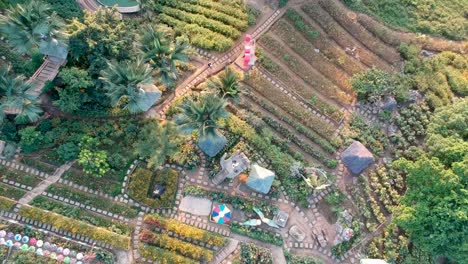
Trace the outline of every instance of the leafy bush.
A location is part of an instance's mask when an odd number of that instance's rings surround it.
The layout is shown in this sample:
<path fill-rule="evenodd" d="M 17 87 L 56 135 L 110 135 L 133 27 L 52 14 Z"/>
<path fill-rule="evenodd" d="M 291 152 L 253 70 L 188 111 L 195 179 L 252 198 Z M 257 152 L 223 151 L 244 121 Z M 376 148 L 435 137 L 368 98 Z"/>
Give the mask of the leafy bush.
<path fill-rule="evenodd" d="M 232 232 L 235 233 L 255 239 L 263 242 L 272 244 L 278 246 L 282 246 L 284 242 L 283 241 L 282 237 L 278 234 L 274 234 L 270 232 L 266 231 L 260 231 L 251 227 L 245 226 L 243 226 L 237 223 L 232 223 L 230 227 Z"/>
<path fill-rule="evenodd" d="M 197 167 L 200 163 L 200 158 L 196 151 L 196 149 L 194 146 L 187 142 L 182 142 L 184 143 L 179 144 L 177 152 L 170 156 L 169 159 L 170 162 L 189 169 L 193 169 Z"/>
<path fill-rule="evenodd" d="M 72 142 L 70 142 L 62 145 L 57 148 L 57 153 L 60 158 L 65 161 L 69 161 L 73 160 L 77 158 L 80 151 L 78 146 Z"/>
<path fill-rule="evenodd" d="M 252 243 L 242 243 L 241 246 L 241 264 L 271 264 L 273 263 L 271 250 L 264 248 L 259 247 Z"/>
<path fill-rule="evenodd" d="M 348 137 L 359 141 L 367 147 L 376 155 L 381 155 L 385 148 L 389 147 L 389 141 L 387 137 L 380 127 L 376 125 L 371 125 L 367 124 L 363 118 L 358 115 L 352 115 L 350 122 L 350 129 L 349 134 L 345 134 L 348 132 L 343 132 L 345 137 Z"/>
<path fill-rule="evenodd" d="M 128 194 L 135 199 L 153 208 L 161 208 L 172 207 L 177 189 L 178 177 L 178 172 L 172 169 L 167 169 L 159 170 L 155 173 L 149 170 L 139 168 L 131 175 L 128 190 Z M 155 184 L 164 186 L 166 190 L 160 198 L 150 198 Z"/>
<path fill-rule="evenodd" d="M 127 250 L 130 245 L 130 238 L 125 236 L 119 235 L 109 231 L 102 228 L 94 227 L 79 221 L 53 213 L 41 210 L 33 207 L 27 206 L 22 206 L 19 211 L 19 214 L 24 217 L 44 223 L 52 225 L 53 227 L 84 236 L 88 237 L 95 240 L 100 241 L 121 249 Z"/>
<path fill-rule="evenodd" d="M 213 253 L 209 250 L 199 246 L 196 246 L 190 243 L 182 241 L 178 239 L 170 237 L 166 234 L 157 234 L 145 229 L 143 229 L 139 236 L 141 241 L 158 247 L 163 248 L 172 252 L 176 252 L 181 255 L 197 260 L 202 261 L 211 261 L 213 258 Z"/>
<path fill-rule="evenodd" d="M 144 216 L 144 223 L 153 228 L 165 229 L 169 232 L 170 231 L 184 237 L 193 239 L 204 243 L 208 243 L 209 245 L 221 247 L 228 241 L 223 236 L 181 223 L 174 219 L 166 219 L 161 217 L 157 215 L 148 215 L 150 214 Z"/>
<path fill-rule="evenodd" d="M 82 9 L 77 1 L 71 0 L 45 0 L 51 5 L 53 12 L 54 10 L 57 14 L 65 19 L 70 19 L 75 18 L 82 19 L 83 17 L 83 13 Z"/>

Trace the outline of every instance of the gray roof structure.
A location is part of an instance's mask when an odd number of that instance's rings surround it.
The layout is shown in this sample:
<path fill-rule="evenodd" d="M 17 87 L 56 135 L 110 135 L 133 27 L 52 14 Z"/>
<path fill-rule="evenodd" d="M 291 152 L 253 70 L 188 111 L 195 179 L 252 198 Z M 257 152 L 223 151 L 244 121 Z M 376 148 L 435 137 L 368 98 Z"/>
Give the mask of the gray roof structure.
<path fill-rule="evenodd" d="M 275 173 L 274 172 L 260 166 L 256 164 L 254 164 L 251 168 L 251 169 L 246 185 L 250 188 L 256 191 L 261 193 L 266 194 L 269 192 L 275 177 Z"/>
<path fill-rule="evenodd" d="M 217 154 L 223 149 L 227 142 L 227 140 L 222 134 L 217 131 L 215 135 L 209 135 L 205 137 L 200 138 L 198 142 L 198 145 L 201 150 L 210 157 L 214 157 Z"/>
<path fill-rule="evenodd" d="M 244 153 L 239 151 L 234 152 L 227 160 L 226 157 L 226 153 L 224 153 L 220 161 L 221 168 L 222 168 L 220 172 L 213 178 L 212 182 L 217 185 L 223 181 L 227 178 L 233 178 L 237 176 L 245 170 L 250 167 L 250 161 Z"/>
<path fill-rule="evenodd" d="M 358 174 L 367 168 L 370 164 L 374 162 L 374 158 L 372 154 L 363 144 L 358 141 L 354 141 L 346 150 L 341 153 L 341 159 L 345 166 L 350 170 L 352 174 Z"/>

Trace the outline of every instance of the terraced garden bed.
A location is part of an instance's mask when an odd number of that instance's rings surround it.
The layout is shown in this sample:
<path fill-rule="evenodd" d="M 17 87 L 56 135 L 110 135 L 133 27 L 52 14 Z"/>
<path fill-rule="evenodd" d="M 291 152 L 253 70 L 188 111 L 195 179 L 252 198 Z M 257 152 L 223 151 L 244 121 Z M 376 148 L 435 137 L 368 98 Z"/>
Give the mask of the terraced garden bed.
<path fill-rule="evenodd" d="M 280 107 L 294 117 L 300 120 L 307 126 L 315 131 L 322 136 L 326 138 L 330 138 L 333 136 L 334 130 L 332 126 L 326 123 L 321 119 L 308 110 L 302 106 L 295 100 L 291 97 L 287 95 L 269 81 L 262 77 L 259 73 L 254 71 L 250 76 L 245 82 L 254 90 L 266 98 L 271 102 Z"/>
<path fill-rule="evenodd" d="M 3 166 L 0 165 L 0 174 L 2 179 L 5 179 L 17 182 L 24 185 L 33 187 L 40 183 L 42 180 L 40 177 L 34 176 L 28 173 Z"/>
<path fill-rule="evenodd" d="M 25 195 L 26 191 L 16 188 L 0 182 L 0 195 L 11 199 L 18 200 Z"/>
<path fill-rule="evenodd" d="M 316 91 L 330 99 L 338 102 L 342 105 L 347 105 L 352 101 L 352 97 L 340 89 L 330 80 L 313 67 L 296 55 L 284 49 L 282 44 L 273 38 L 267 33 L 260 38 L 258 42 L 267 52 L 286 65 L 293 72 Z"/>
<path fill-rule="evenodd" d="M 117 173 L 113 172 L 107 173 L 104 177 L 100 178 L 89 176 L 84 173 L 77 165 L 73 166 L 63 174 L 61 178 L 65 180 L 68 180 L 78 185 L 85 186 L 92 190 L 99 191 L 103 193 L 107 194 L 111 196 L 115 196 L 121 194 L 121 188 L 123 180 L 123 175 L 118 175 L 124 173 L 124 171 Z"/>
<path fill-rule="evenodd" d="M 124 216 L 128 218 L 132 218 L 136 217 L 138 212 L 137 209 L 133 208 L 129 205 L 112 201 L 101 197 L 76 190 L 57 184 L 55 184 L 50 186 L 46 191 L 54 195 L 60 196 L 67 199 L 97 208 L 98 209 L 105 210 L 114 214 L 120 215 Z"/>

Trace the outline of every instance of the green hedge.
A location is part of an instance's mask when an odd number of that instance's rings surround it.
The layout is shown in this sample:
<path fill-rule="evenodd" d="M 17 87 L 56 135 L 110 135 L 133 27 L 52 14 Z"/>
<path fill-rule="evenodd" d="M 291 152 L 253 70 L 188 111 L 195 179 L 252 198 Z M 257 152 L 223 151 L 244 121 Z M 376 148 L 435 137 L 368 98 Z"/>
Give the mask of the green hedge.
<path fill-rule="evenodd" d="M 128 187 L 128 193 L 131 197 L 140 202 L 153 208 L 159 208 L 172 207 L 175 200 L 175 195 L 177 191 L 177 185 L 179 176 L 177 171 L 172 169 L 165 169 L 157 171 L 156 174 L 150 170 L 138 168 L 130 177 L 130 181 Z M 154 199 L 150 197 L 153 186 L 157 184 L 165 186 L 166 190 L 164 194 L 158 199 Z"/>
<path fill-rule="evenodd" d="M 281 236 L 278 236 L 270 232 L 266 231 L 261 231 L 254 229 L 251 227 L 243 226 L 237 223 L 232 223 L 231 226 L 231 230 L 232 232 L 258 240 L 264 242 L 279 246 L 282 246 L 284 242 Z"/>
<path fill-rule="evenodd" d="M 101 228 L 92 226 L 79 221 L 50 212 L 28 206 L 22 206 L 18 212 L 21 216 L 47 224 L 49 224 L 56 228 L 76 234 L 88 237 L 94 240 L 102 242 L 113 246 L 117 248 L 125 249 L 125 250 L 129 249 L 130 243 L 130 237 L 120 235 Z"/>
<path fill-rule="evenodd" d="M 0 210 L 9 211 L 15 206 L 16 202 L 13 200 L 0 196 Z"/>
<path fill-rule="evenodd" d="M 147 259 L 161 263 L 168 264 L 196 264 L 200 262 L 196 261 L 190 259 L 171 252 L 160 248 L 141 243 L 140 242 L 139 248 L 139 252 L 141 256 Z"/>

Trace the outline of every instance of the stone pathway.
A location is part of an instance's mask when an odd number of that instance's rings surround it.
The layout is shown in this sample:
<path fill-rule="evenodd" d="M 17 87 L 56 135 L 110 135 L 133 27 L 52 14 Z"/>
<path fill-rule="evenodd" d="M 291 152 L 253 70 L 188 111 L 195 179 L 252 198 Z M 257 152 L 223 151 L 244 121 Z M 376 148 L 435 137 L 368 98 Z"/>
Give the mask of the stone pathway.
<path fill-rule="evenodd" d="M 51 185 L 57 182 L 65 171 L 69 169 L 72 166 L 73 162 L 68 162 L 57 169 L 53 175 L 44 180 L 40 183 L 34 188 L 30 191 L 25 194 L 19 201 L 19 204 L 28 204 L 36 197 L 40 195 Z"/>
<path fill-rule="evenodd" d="M 140 242 L 139 238 L 139 234 L 143 223 L 143 219 L 144 213 L 142 212 L 141 211 L 138 215 L 136 223 L 135 230 L 133 234 L 132 241 L 132 245 L 133 259 L 139 259 L 140 256 L 138 251 L 139 247 L 139 242 Z"/>

